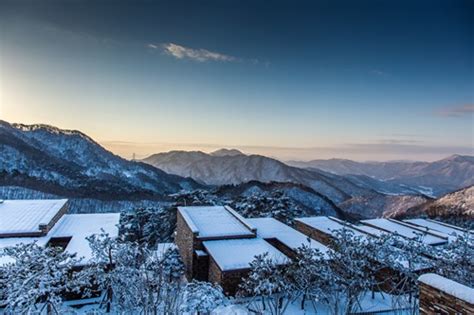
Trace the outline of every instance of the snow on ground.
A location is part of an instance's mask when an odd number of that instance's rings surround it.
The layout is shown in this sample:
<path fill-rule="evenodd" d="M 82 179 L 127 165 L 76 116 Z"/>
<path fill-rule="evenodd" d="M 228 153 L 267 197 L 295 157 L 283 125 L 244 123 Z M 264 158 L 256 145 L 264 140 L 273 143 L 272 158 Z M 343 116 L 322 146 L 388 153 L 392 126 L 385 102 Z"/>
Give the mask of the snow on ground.
<path fill-rule="evenodd" d="M 433 235 L 425 233 L 422 231 L 404 224 L 401 222 L 397 222 L 394 220 L 380 218 L 378 219 L 361 220 L 361 223 L 378 228 L 382 230 L 391 232 L 392 233 L 397 233 L 401 236 L 405 237 L 409 239 L 415 239 L 418 235 L 423 234 L 422 240 L 425 244 L 434 245 L 446 243 L 446 240 L 440 237 Z"/>
<path fill-rule="evenodd" d="M 472 304 L 474 304 L 474 289 L 454 281 L 433 273 L 422 274 L 418 279 L 418 281 L 430 286 L 438 289 L 448 294 Z"/>
<path fill-rule="evenodd" d="M 178 207 L 178 209 L 190 227 L 193 232 L 199 232 L 198 237 L 238 236 L 249 236 L 254 235 L 252 231 L 230 211 L 225 206 L 194 206 L 192 207 Z"/>
<path fill-rule="evenodd" d="M 284 264 L 288 262 L 288 258 L 282 253 L 267 242 L 260 238 L 249 238 L 247 239 L 237 239 L 225 240 L 205 241 L 203 244 L 207 251 L 212 257 L 222 271 L 249 268 L 251 263 L 255 258 L 255 256 L 265 254 L 263 253 L 268 253 L 269 257 L 278 264 Z"/>
<path fill-rule="evenodd" d="M 308 245 L 312 248 L 315 248 L 319 250 L 323 253 L 327 252 L 328 248 L 322 244 L 309 238 L 305 235 L 300 232 L 277 220 L 273 218 L 254 218 L 252 219 L 245 219 L 253 226 L 257 229 L 257 235 L 265 239 L 270 238 L 275 238 L 290 248 L 295 249 L 299 248 L 303 245 Z"/>
<path fill-rule="evenodd" d="M 366 294 L 361 301 L 361 308 L 358 312 L 377 312 L 384 311 L 384 314 L 410 314 L 410 311 L 406 309 L 401 309 L 398 307 L 394 307 L 394 302 L 391 295 L 377 292 L 373 299 L 370 293 Z M 332 314 L 328 306 L 318 302 L 314 307 L 310 301 L 305 302 L 305 308 L 301 310 L 301 298 L 299 298 L 289 304 L 285 314 L 292 315 L 311 315 L 315 314 L 322 315 L 328 315 Z M 254 312 L 250 312 L 247 308 L 247 303 L 241 299 L 239 300 L 235 300 L 229 305 L 220 307 L 211 312 L 212 315 L 246 315 L 255 314 Z M 269 313 L 265 313 L 264 315 L 271 314 Z"/>
<path fill-rule="evenodd" d="M 49 224 L 53 218 L 66 203 L 68 199 L 53 199 L 51 200 L 5 200 L 0 203 L 0 234 L 20 233 L 40 232 L 39 226 L 42 224 Z"/>

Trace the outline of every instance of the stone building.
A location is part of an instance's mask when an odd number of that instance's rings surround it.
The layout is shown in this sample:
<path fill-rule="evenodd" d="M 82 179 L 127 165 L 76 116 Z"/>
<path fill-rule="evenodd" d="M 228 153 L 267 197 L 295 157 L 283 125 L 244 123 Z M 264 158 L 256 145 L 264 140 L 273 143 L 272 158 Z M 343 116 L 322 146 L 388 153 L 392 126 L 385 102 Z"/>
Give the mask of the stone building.
<path fill-rule="evenodd" d="M 329 247 L 333 247 L 333 240 L 337 235 L 337 231 L 340 230 L 345 229 L 352 232 L 355 237 L 363 238 L 374 238 L 379 237 L 390 232 L 384 230 L 378 229 L 372 226 L 366 225 L 357 225 L 333 217 L 325 216 L 319 216 L 315 217 L 309 217 L 296 219 L 295 222 L 296 229 L 313 239 Z M 386 267 L 382 267 L 375 259 L 372 263 L 379 269 L 375 276 L 379 284 L 377 289 L 388 292 L 392 291 L 397 288 L 397 284 L 400 283 L 400 279 L 403 275 L 398 271 L 394 269 Z M 416 268 L 416 272 L 421 273 L 429 271 L 431 267 L 428 259 L 425 259 L 426 263 L 421 264 Z M 400 249 L 394 247 L 392 251 L 396 251 Z"/>
<path fill-rule="evenodd" d="M 214 206 L 210 207 L 178 207 L 177 226 L 175 242 L 183 260 L 188 280 L 194 279 L 213 282 L 221 285 L 225 293 L 231 295 L 235 294 L 242 278 L 246 276 L 250 270 L 250 264 L 256 256 L 266 253 L 278 264 L 286 264 L 296 248 L 304 244 L 318 248 L 323 252 L 328 250 L 325 246 L 313 240 L 308 239 L 305 235 L 272 218 L 245 219 L 228 206 Z"/>
<path fill-rule="evenodd" d="M 57 200 L 0 200 L 0 238 L 27 237 L 38 237 L 45 236 L 58 221 L 68 210 L 67 199 L 59 199 Z"/>
<path fill-rule="evenodd" d="M 0 203 L 0 252 L 3 248 L 22 243 L 35 243 L 40 246 L 48 246 L 61 247 L 63 250 L 82 258 L 75 267 L 79 269 L 87 265 L 92 256 L 92 252 L 87 237 L 93 234 L 98 234 L 104 231 L 112 237 L 118 237 L 119 213 L 81 214 L 67 214 L 67 199 L 46 199 L 42 200 L 6 200 Z M 12 258 L 8 256 L 0 256 L 0 265 L 12 262 Z"/>
<path fill-rule="evenodd" d="M 474 289 L 438 275 L 430 273 L 432 274 L 424 274 L 418 278 L 419 288 L 419 314 L 474 314 Z"/>

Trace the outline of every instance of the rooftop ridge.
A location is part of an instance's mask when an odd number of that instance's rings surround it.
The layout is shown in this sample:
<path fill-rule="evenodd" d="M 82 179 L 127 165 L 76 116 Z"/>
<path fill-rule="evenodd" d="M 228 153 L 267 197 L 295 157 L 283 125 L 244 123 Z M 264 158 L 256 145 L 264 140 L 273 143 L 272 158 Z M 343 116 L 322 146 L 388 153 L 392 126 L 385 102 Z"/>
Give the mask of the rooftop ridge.
<path fill-rule="evenodd" d="M 416 230 L 424 233 L 429 234 L 433 236 L 441 238 L 445 240 L 448 240 L 448 236 L 443 233 L 436 231 L 433 230 L 429 228 L 425 228 L 414 225 L 407 222 L 397 220 L 389 218 L 388 219 L 389 221 L 408 227 L 408 228 L 412 228 Z"/>
<path fill-rule="evenodd" d="M 467 229 L 462 228 L 457 226 L 440 221 L 435 220 L 427 218 L 426 220 L 430 222 L 439 224 L 453 229 L 457 230 L 461 232 L 467 232 L 472 233 L 472 231 Z"/>
<path fill-rule="evenodd" d="M 255 233 L 257 232 L 257 229 L 254 227 L 242 216 L 229 206 L 225 204 L 224 208 L 228 211 L 238 220 L 252 232 Z"/>

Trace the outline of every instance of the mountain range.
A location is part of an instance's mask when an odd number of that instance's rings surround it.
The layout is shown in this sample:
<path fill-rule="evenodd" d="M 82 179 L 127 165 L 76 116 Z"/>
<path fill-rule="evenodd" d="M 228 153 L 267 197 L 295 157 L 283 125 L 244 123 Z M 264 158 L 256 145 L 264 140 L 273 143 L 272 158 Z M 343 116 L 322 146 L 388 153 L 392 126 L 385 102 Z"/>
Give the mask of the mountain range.
<path fill-rule="evenodd" d="M 474 156 L 453 155 L 444 159 L 432 162 L 408 161 L 368 162 L 358 162 L 344 159 L 314 160 L 307 162 L 292 161 L 286 162 L 290 165 L 298 167 L 321 170 L 335 174 L 342 175 L 355 175 L 366 176 L 385 181 L 386 183 L 414 187 L 421 192 L 436 197 L 474 184 Z"/>
<path fill-rule="evenodd" d="M 465 184 L 473 184 L 473 156 L 454 156 L 435 162 L 373 162 L 363 163 L 345 160 L 318 161 L 321 169 L 312 161 L 298 167 L 267 157 L 259 155 L 248 155 L 234 149 L 222 149 L 211 153 L 178 151 L 155 154 L 141 161 L 129 161 L 109 152 L 88 136 L 78 131 L 64 130 L 46 125 L 34 125 L 12 124 L 0 120 L 0 198 L 46 198 L 63 197 L 72 198 L 73 211 L 119 211 L 124 207 L 150 207 L 169 200 L 169 195 L 184 190 L 204 189 L 216 191 L 220 195 L 234 198 L 260 192 L 281 191 L 304 209 L 312 209 L 317 213 L 341 217 L 364 218 L 383 216 L 395 216 L 409 211 L 428 212 L 431 206 L 437 205 L 432 195 L 446 191 L 450 187 L 459 187 Z M 466 204 L 463 200 L 472 198 L 472 189 L 452 200 L 460 205 Z M 471 202 L 462 207 L 473 207 Z"/>
<path fill-rule="evenodd" d="M 454 217 L 459 219 L 468 218 L 474 218 L 474 185 L 445 195 L 435 200 L 431 200 L 417 206 L 408 209 L 404 211 L 395 212 L 390 216 L 397 217 L 417 217 L 422 215 L 432 217 Z"/>
<path fill-rule="evenodd" d="M 144 163 L 126 160 L 108 151 L 86 135 L 78 131 L 64 130 L 46 125 L 34 125 L 12 124 L 0 120 L 0 186 L 19 186 L 35 190 L 58 195 L 106 199 L 126 199 L 159 198 L 182 189 L 191 189 L 204 187 L 192 179 L 168 174 L 161 170 Z"/>

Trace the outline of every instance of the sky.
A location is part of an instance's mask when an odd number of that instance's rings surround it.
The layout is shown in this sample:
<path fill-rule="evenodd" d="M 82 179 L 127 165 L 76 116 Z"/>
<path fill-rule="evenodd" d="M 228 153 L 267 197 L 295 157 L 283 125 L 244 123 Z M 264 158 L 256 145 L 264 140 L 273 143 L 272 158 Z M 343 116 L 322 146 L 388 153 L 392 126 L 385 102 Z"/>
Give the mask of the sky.
<path fill-rule="evenodd" d="M 474 154 L 474 1 L 205 1 L 51 1 L 1 0 L 0 5 L 0 119 L 10 122 L 50 124 L 62 128 L 80 130 L 114 152 L 127 158 L 142 158 L 154 153 L 171 150 L 201 150 L 207 152 L 223 147 L 240 149 L 244 152 L 262 154 L 285 160 L 307 160 L 323 158 L 347 158 L 357 160 L 434 160 L 453 154 Z"/>

